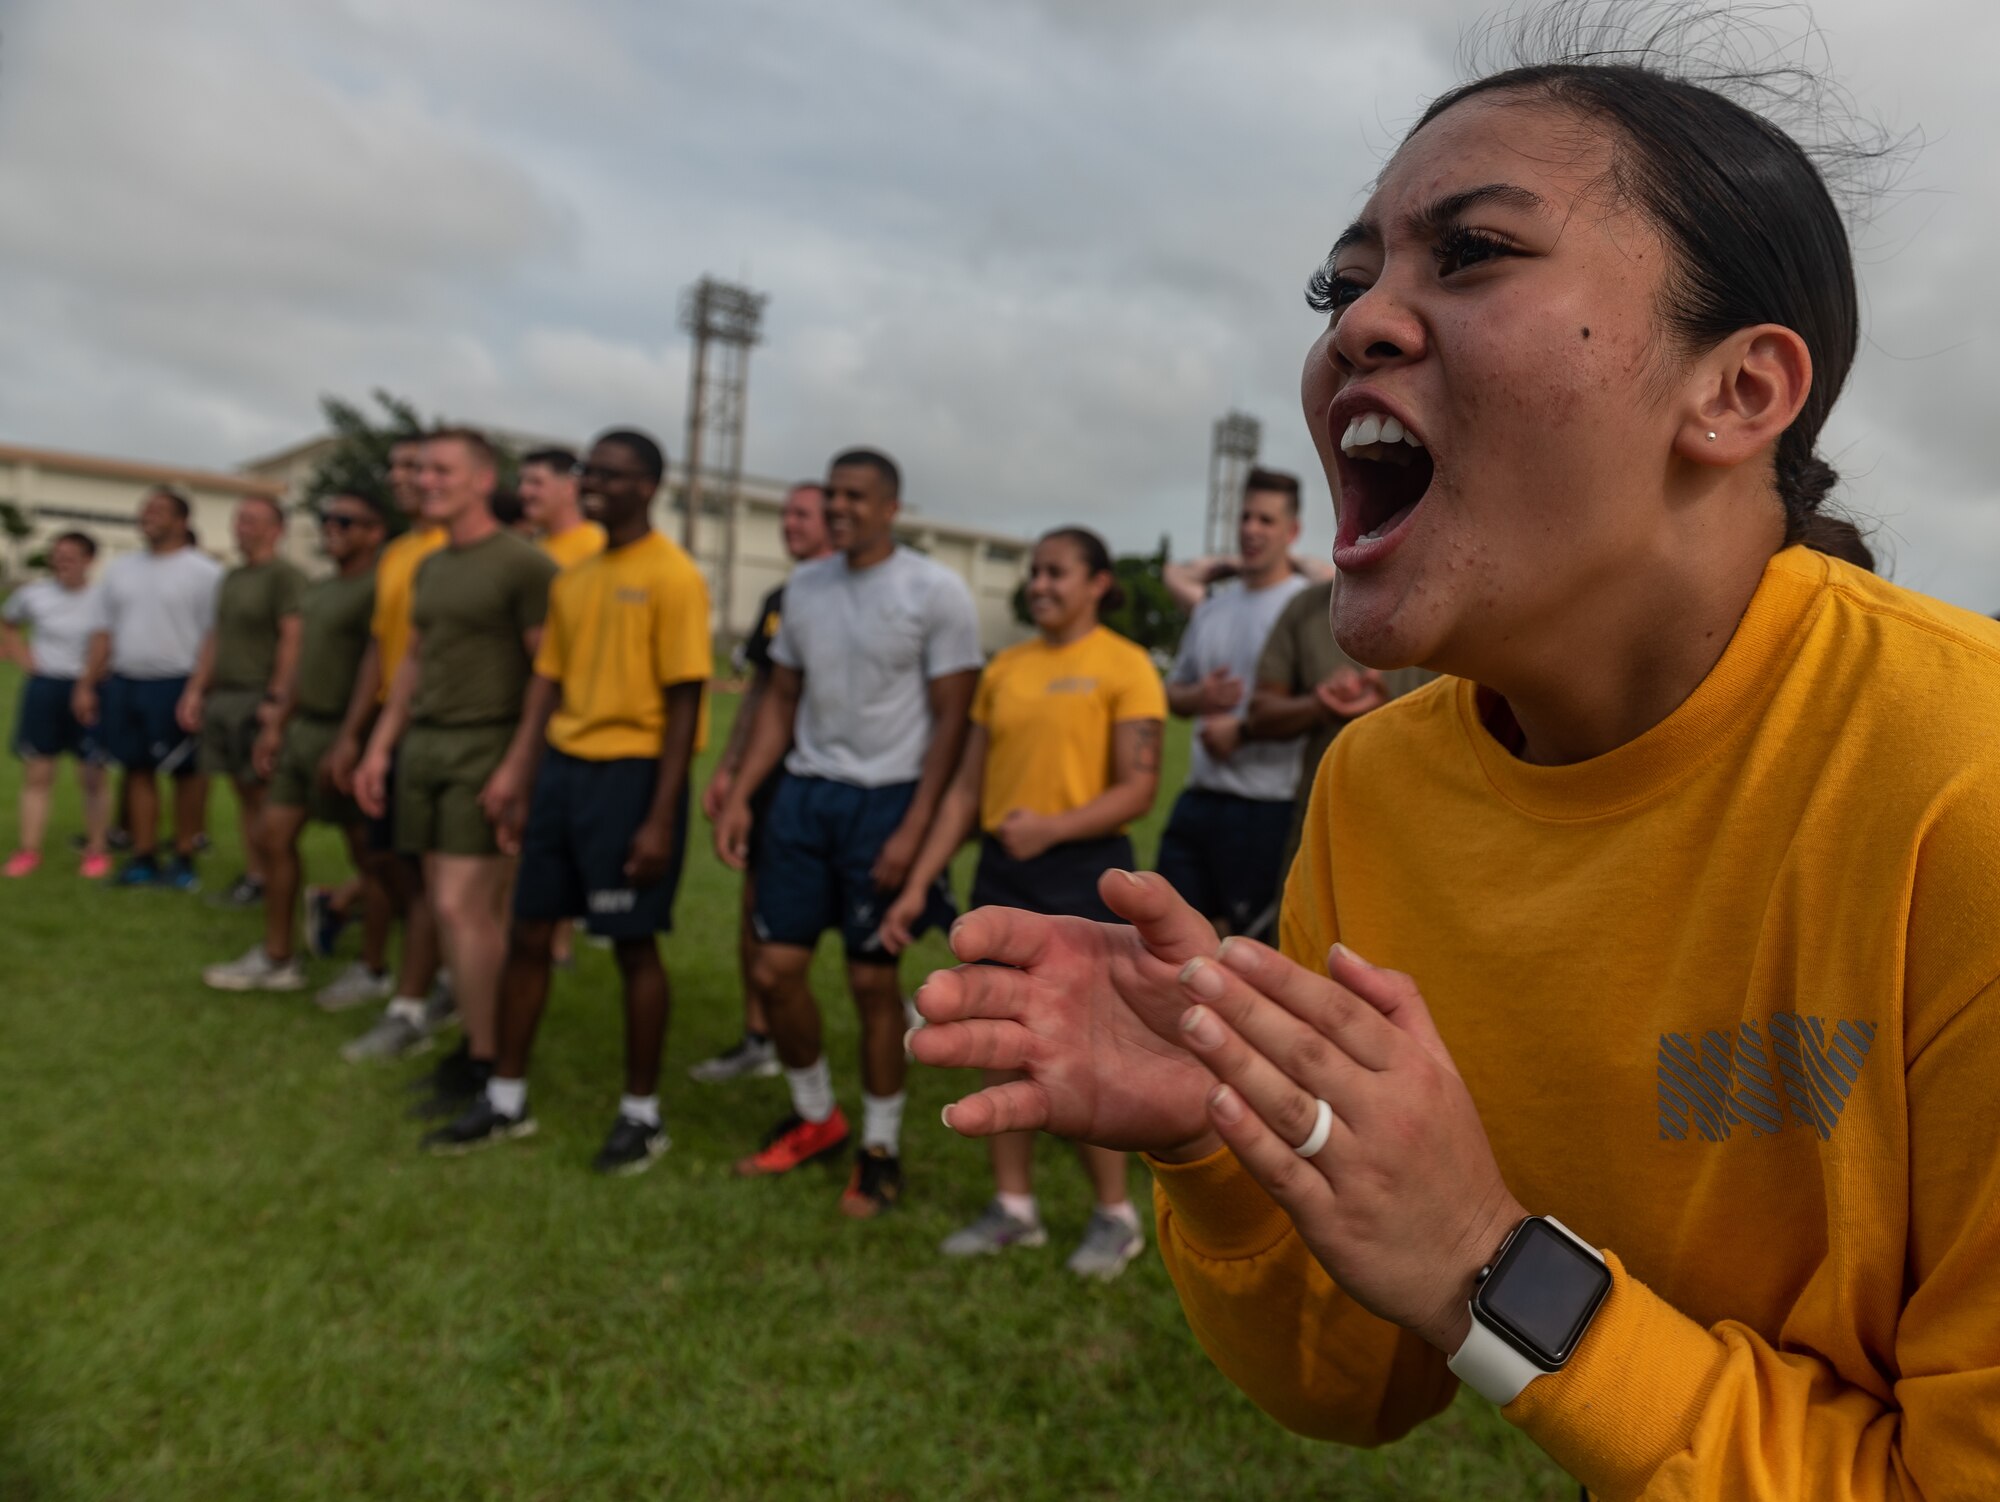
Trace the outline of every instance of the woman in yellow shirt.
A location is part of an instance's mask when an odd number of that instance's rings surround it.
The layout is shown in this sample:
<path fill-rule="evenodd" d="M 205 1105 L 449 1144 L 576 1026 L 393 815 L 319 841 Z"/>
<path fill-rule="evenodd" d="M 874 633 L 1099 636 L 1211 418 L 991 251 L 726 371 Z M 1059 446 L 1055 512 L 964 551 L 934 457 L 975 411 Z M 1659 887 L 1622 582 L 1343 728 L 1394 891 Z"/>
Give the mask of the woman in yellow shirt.
<path fill-rule="evenodd" d="M 1161 1248 L 1195 1333 L 1226 1373 L 1287 1426 L 1357 1445 L 1386 1442 L 1443 1409 L 1463 1378 L 1601 1499 L 1962 1499 L 2000 1496 L 2000 1156 L 1993 1129 L 2000 1021 L 2000 629 L 1815 550 L 1834 476 L 1814 447 L 1858 345 L 1858 297 L 1842 218 L 1806 152 L 1747 108 L 1621 55 L 1499 73 L 1443 97 L 1403 142 L 1310 289 L 1330 322 L 1306 358 L 1303 407 L 1338 502 L 1334 628 L 1343 650 L 1380 669 L 1419 663 L 1451 675 L 1357 723 L 1326 758 L 1284 905 L 1283 955 L 1241 939 L 1224 946 L 1152 876 L 1107 875 L 1100 890 L 1130 929 L 989 911 L 961 919 L 952 941 L 966 967 L 934 976 L 919 998 L 921 1061 L 1021 1071 L 1026 1079 L 951 1106 L 947 1123 L 967 1135 L 1036 1128 L 1154 1154 Z"/>
<path fill-rule="evenodd" d="M 907 945 L 934 883 L 967 837 L 983 835 L 971 903 L 1116 922 L 1096 893 L 1102 873 L 1134 864 L 1127 827 L 1150 809 L 1156 795 L 1165 698 L 1158 672 L 1142 648 L 1100 624 L 1101 611 L 1121 603 L 1107 548 L 1095 533 L 1068 527 L 1043 536 L 1034 550 L 1025 594 L 1038 636 L 996 654 L 981 676 L 965 752 L 929 835 L 882 927 L 892 953 Z M 980 1217 L 941 1244 L 945 1255 L 972 1256 L 1047 1243 L 1033 1190 L 1033 1133 L 996 1135 L 990 1142 L 997 1196 Z M 1128 1195 L 1126 1154 L 1080 1144 L 1078 1149 L 1095 1190 L 1097 1206 L 1068 1267 L 1082 1276 L 1113 1278 L 1144 1248 L 1143 1234 Z M 1003 1086 L 1016 1076 L 993 1072 L 988 1085 Z"/>

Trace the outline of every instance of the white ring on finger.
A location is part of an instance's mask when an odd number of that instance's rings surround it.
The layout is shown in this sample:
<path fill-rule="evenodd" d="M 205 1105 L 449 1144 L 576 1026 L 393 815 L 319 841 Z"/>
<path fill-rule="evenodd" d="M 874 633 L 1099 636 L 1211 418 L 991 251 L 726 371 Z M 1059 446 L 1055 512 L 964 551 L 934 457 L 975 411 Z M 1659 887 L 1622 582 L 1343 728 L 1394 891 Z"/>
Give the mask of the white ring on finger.
<path fill-rule="evenodd" d="M 1300 1158 L 1310 1159 L 1323 1149 L 1330 1138 L 1333 1116 L 1332 1108 L 1324 1099 L 1316 1098 L 1317 1114 L 1313 1128 L 1306 1140 L 1293 1149 Z"/>

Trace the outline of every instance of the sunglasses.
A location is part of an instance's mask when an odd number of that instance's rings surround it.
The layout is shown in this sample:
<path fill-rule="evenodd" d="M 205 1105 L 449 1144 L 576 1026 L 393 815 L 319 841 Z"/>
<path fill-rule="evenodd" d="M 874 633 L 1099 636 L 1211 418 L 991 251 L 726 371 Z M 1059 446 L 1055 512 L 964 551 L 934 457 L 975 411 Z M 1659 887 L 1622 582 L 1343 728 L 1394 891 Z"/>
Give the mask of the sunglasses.
<path fill-rule="evenodd" d="M 320 518 L 321 526 L 341 530 L 373 525 L 374 520 L 373 516 L 336 513 L 324 513 Z"/>
<path fill-rule="evenodd" d="M 635 482 L 645 478 L 638 470 L 619 469 L 587 464 L 578 464 L 571 473 L 580 480 L 604 483 Z"/>

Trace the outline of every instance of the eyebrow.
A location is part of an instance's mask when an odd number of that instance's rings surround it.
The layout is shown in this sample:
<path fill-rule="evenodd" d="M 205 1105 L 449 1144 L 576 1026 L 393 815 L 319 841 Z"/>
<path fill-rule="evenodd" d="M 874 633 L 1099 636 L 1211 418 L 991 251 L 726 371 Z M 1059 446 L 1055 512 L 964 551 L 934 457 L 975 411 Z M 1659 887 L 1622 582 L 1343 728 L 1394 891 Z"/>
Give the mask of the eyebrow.
<path fill-rule="evenodd" d="M 1412 238 L 1428 238 L 1477 207 L 1496 204 L 1533 213 L 1546 210 L 1548 205 L 1541 196 L 1519 185 L 1494 182 L 1445 195 L 1408 215 L 1403 225 Z M 1380 244 L 1380 228 L 1368 219 L 1357 219 L 1334 242 L 1329 257 L 1337 257 L 1341 251 L 1358 244 Z"/>

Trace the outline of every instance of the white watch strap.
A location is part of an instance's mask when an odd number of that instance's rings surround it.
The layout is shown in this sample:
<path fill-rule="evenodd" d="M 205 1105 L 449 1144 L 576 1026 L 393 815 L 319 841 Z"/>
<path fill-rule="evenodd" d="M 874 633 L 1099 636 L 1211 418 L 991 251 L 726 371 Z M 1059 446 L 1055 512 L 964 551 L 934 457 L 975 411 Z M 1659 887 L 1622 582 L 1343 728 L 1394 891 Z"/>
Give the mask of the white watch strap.
<path fill-rule="evenodd" d="M 1491 1402 L 1503 1406 L 1513 1401 L 1530 1382 L 1546 1373 L 1480 1320 L 1468 1301 L 1468 1311 L 1472 1317 L 1470 1330 L 1460 1347 L 1448 1360 L 1448 1368 L 1461 1380 Z"/>

